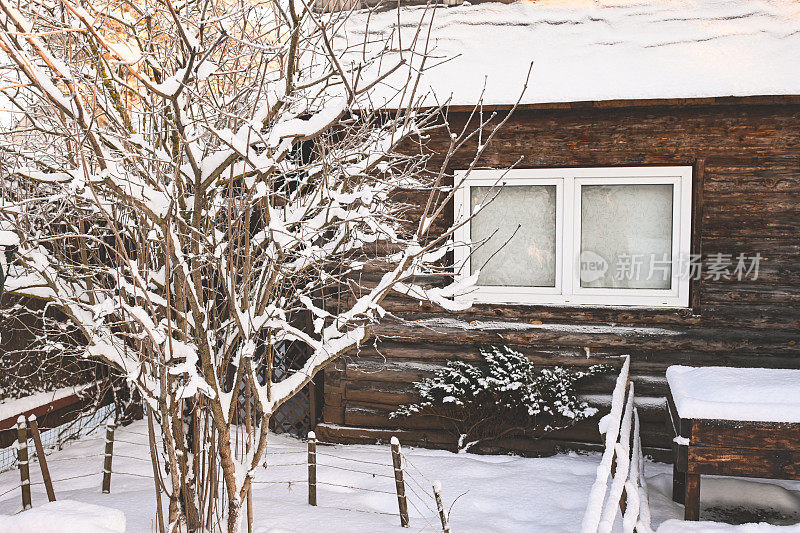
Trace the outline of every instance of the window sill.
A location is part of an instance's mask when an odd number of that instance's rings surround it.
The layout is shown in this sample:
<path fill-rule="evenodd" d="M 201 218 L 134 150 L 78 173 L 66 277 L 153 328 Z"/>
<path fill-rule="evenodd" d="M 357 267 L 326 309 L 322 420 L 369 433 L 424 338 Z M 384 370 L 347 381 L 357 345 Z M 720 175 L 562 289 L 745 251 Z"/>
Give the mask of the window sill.
<path fill-rule="evenodd" d="M 489 302 L 485 301 L 474 301 L 472 307 L 489 308 L 505 307 L 512 308 L 540 308 L 564 310 L 585 310 L 590 309 L 624 311 L 637 311 L 656 312 L 677 313 L 687 316 L 700 316 L 693 314 L 691 306 L 682 306 L 678 305 L 674 306 L 608 304 L 582 304 L 569 302 L 565 303 L 502 302 L 498 301 Z"/>

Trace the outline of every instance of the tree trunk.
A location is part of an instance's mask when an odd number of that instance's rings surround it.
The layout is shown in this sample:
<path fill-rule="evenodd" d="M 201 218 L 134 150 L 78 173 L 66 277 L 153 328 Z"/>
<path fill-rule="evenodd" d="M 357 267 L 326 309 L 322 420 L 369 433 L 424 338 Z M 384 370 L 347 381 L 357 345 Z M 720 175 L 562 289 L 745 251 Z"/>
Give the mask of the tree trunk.
<path fill-rule="evenodd" d="M 220 460 L 220 466 L 222 470 L 228 502 L 228 519 L 227 521 L 228 533 L 239 533 L 240 529 L 241 507 L 242 500 L 237 490 L 236 481 L 236 466 L 233 457 L 229 427 L 222 425 L 218 425 L 219 439 L 218 448 Z"/>
<path fill-rule="evenodd" d="M 241 519 L 241 501 L 237 499 L 233 499 L 229 501 L 228 519 L 227 523 L 228 533 L 240 533 Z"/>

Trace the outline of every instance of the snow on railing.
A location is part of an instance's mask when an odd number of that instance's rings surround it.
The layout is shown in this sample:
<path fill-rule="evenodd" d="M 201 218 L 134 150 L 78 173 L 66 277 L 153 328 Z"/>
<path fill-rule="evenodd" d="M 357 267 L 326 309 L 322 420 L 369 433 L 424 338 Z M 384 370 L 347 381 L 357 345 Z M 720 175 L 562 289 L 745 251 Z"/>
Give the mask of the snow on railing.
<path fill-rule="evenodd" d="M 605 447 L 594 483 L 591 489 L 581 528 L 582 533 L 610 533 L 621 509 L 623 514 L 623 532 L 651 533 L 649 506 L 643 468 L 644 464 L 641 446 L 639 416 L 634 404 L 634 387 L 629 375 L 630 365 L 630 356 L 624 356 L 625 360 L 615 385 L 613 393 L 610 413 L 601 419 L 599 425 L 600 432 L 605 435 Z M 612 481 L 609 488 L 609 477 Z"/>
<path fill-rule="evenodd" d="M 614 457 L 614 451 L 620 428 L 625 393 L 629 379 L 630 358 L 625 355 L 625 360 L 616 382 L 612 397 L 610 413 L 602 418 L 599 423 L 600 434 L 605 434 L 605 449 L 599 466 L 597 470 L 597 475 L 590 492 L 588 504 L 584 516 L 581 529 L 582 533 L 593 533 L 597 532 L 601 517 L 603 504 L 606 495 L 608 478 L 611 474 L 611 470 Z"/>
<path fill-rule="evenodd" d="M 631 465 L 630 448 L 633 415 L 634 383 L 629 383 L 627 399 L 619 433 L 619 440 L 614 446 L 615 467 L 612 471 L 612 482 L 603 509 L 598 529 L 599 533 L 611 533 L 625 490 L 625 486 Z"/>
<path fill-rule="evenodd" d="M 626 496 L 626 506 L 623 516 L 623 529 L 625 533 L 636 531 L 640 533 L 652 533 L 651 520 L 646 480 L 644 474 L 644 459 L 641 446 L 639 413 L 634 408 L 634 423 L 633 446 L 630 469 L 628 480 L 625 484 Z"/>
<path fill-rule="evenodd" d="M 55 410 L 70 406 L 89 396 L 89 389 L 96 386 L 99 382 L 94 381 L 89 383 L 65 387 L 50 391 L 37 392 L 24 397 L 0 401 L 0 431 L 15 428 L 18 416 L 27 416 L 33 414 L 40 417 Z"/>

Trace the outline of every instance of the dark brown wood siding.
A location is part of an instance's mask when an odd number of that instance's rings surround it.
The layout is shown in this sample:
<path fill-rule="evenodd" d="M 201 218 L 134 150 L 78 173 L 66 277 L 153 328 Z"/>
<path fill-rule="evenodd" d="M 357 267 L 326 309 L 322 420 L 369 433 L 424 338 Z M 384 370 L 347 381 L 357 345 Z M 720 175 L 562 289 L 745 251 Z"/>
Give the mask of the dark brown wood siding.
<path fill-rule="evenodd" d="M 800 104 L 750 100 L 722 104 L 674 105 L 591 107 L 517 110 L 484 155 L 481 166 L 503 168 L 515 164 L 520 168 L 668 165 L 694 165 L 693 250 L 708 254 L 762 254 L 758 280 L 702 280 L 692 284 L 691 310 L 478 305 L 462 313 L 448 313 L 395 296 L 385 306 L 403 321 L 389 320 L 374 329 L 379 343 L 342 359 L 325 372 L 322 432 L 327 438 L 344 441 L 385 439 L 398 426 L 405 428 L 404 440 L 436 446 L 448 445 L 434 423 L 427 419 L 391 420 L 387 416 L 398 404 L 415 398 L 411 384 L 451 358 L 475 359 L 479 344 L 508 343 L 526 354 L 538 365 L 588 365 L 611 355 L 630 354 L 643 425 L 642 440 L 650 450 L 669 448 L 672 436 L 666 425 L 664 370 L 671 364 L 750 366 L 800 368 L 800 115 Z M 595 420 L 557 434 L 548 442 L 508 441 L 507 446 L 531 452 L 552 450 L 554 442 L 573 447 L 600 442 Z M 585 391 L 591 401 L 603 407 L 613 384 L 610 376 L 590 382 Z M 476 151 L 473 144 L 456 157 L 449 170 L 465 168 Z M 406 322 L 437 317 L 452 319 L 443 325 L 422 327 Z M 444 136 L 432 138 L 428 149 L 443 153 L 448 139 Z M 467 115 L 459 111 L 449 115 L 457 130 Z M 520 322 L 533 326 L 526 330 L 514 325 Z M 364 279 L 379 272 L 366 269 Z"/>

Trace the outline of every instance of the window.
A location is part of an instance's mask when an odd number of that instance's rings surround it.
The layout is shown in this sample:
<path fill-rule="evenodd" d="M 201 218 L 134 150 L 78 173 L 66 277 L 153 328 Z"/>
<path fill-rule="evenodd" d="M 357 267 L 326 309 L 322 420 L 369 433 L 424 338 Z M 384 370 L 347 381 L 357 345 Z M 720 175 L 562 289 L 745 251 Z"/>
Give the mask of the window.
<path fill-rule="evenodd" d="M 551 304 L 572 305 L 621 305 L 663 307 L 688 307 L 688 278 L 678 267 L 690 254 L 691 167 L 617 168 L 475 170 L 464 179 L 465 172 L 456 172 L 456 182 L 462 184 L 455 196 L 455 217 L 463 223 L 456 231 L 456 263 L 459 276 L 464 277 L 478 273 L 477 286 L 465 297 L 479 303 Z"/>

